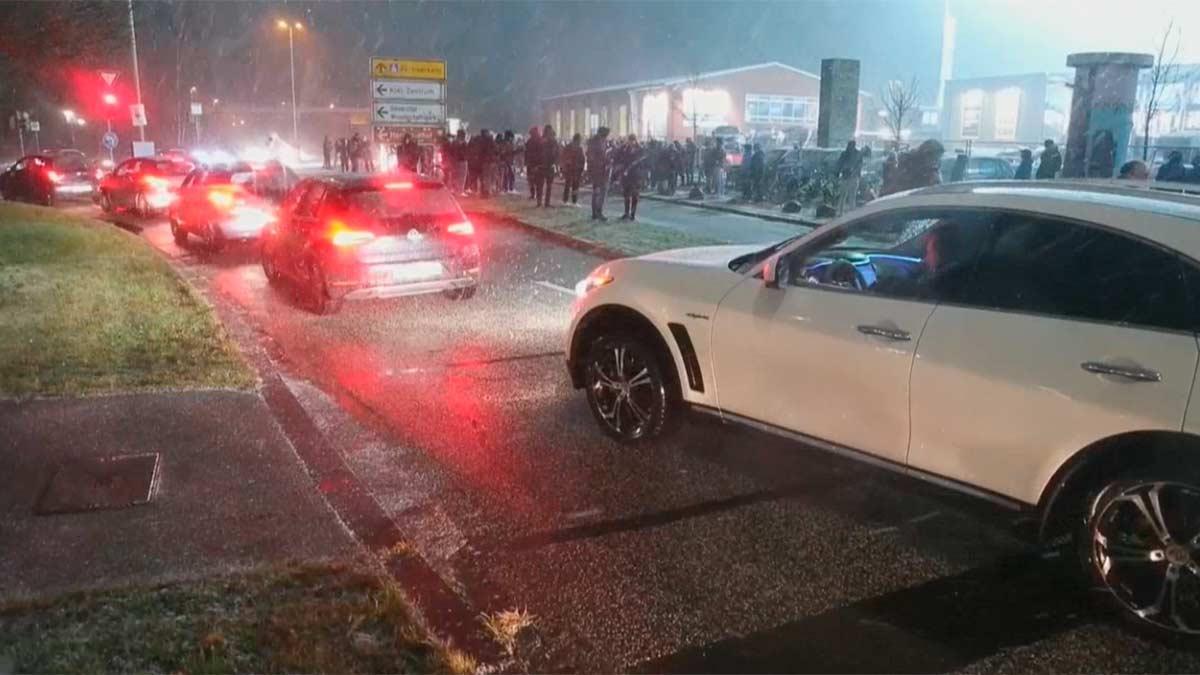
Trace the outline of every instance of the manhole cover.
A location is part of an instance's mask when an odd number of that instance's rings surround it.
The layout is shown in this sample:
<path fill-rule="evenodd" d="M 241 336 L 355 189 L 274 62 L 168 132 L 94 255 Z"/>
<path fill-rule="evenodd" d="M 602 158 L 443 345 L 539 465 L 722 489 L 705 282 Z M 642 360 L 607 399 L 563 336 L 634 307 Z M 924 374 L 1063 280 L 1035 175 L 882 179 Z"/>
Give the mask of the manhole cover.
<path fill-rule="evenodd" d="M 151 500 L 158 476 L 159 453 L 139 455 L 69 459 L 60 464 L 50 479 L 34 507 L 34 512 L 40 515 L 120 508 L 147 503 Z"/>

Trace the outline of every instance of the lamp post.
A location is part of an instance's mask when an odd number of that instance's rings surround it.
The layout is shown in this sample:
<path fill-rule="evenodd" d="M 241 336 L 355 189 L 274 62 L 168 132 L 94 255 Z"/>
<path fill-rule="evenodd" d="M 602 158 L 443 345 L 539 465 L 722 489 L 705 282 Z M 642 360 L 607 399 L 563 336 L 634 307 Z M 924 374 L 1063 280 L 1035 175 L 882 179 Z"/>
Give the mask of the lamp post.
<path fill-rule="evenodd" d="M 74 148 L 76 144 L 75 131 L 75 121 L 76 117 L 74 111 L 65 108 L 62 112 L 65 120 L 69 129 L 71 143 L 71 147 Z"/>
<path fill-rule="evenodd" d="M 298 139 L 298 113 L 296 95 L 295 68 L 294 65 L 294 32 L 303 30 L 303 24 L 298 21 L 290 22 L 283 19 L 279 19 L 276 25 L 281 30 L 286 30 L 288 34 L 289 44 L 290 77 L 291 81 L 292 109 L 293 125 L 292 144 L 299 152 Z"/>

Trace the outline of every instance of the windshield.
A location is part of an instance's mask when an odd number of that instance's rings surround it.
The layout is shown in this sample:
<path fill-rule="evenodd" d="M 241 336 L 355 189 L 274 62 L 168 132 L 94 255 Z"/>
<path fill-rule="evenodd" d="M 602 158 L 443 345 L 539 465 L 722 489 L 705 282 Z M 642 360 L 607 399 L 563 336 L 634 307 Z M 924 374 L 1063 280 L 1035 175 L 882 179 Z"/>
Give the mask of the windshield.
<path fill-rule="evenodd" d="M 1200 673 L 1200 0 L 0 0 L 0 673 L 773 673 Z"/>

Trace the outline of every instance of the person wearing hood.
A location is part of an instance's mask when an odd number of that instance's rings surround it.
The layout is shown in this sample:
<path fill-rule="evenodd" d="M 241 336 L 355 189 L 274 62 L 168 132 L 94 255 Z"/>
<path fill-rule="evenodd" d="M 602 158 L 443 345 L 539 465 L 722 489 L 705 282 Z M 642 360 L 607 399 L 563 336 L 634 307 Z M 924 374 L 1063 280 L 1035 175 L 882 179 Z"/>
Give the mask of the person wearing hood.
<path fill-rule="evenodd" d="M 1187 172 L 1183 162 L 1183 154 L 1179 151 L 1172 151 L 1168 156 L 1167 161 L 1158 170 L 1155 177 L 1155 181 L 1172 182 L 1184 182 Z"/>
<path fill-rule="evenodd" d="M 529 187 L 530 199 L 536 199 L 536 191 L 541 182 L 541 178 L 539 169 L 541 161 L 541 137 L 539 129 L 535 126 L 530 128 L 529 136 L 524 145 L 524 159 L 526 170 L 526 179 Z"/>
<path fill-rule="evenodd" d="M 564 181 L 564 189 L 561 201 L 565 204 L 569 200 L 572 205 L 577 204 L 579 188 L 586 161 L 583 147 L 581 134 L 575 133 L 570 143 L 564 146 L 561 154 L 560 165 Z"/>
<path fill-rule="evenodd" d="M 902 154 L 899 158 L 897 167 L 894 172 L 895 179 L 891 188 L 885 190 L 885 194 L 941 184 L 940 163 L 945 151 L 944 147 L 940 142 L 931 139 L 923 142 L 916 149 Z"/>
<path fill-rule="evenodd" d="M 640 191 L 646 176 L 646 167 L 647 153 L 638 142 L 636 136 L 631 134 L 620 151 L 621 179 L 621 184 L 624 203 L 624 213 L 621 220 L 635 221 Z"/>
<path fill-rule="evenodd" d="M 1032 171 L 1033 159 L 1031 150 L 1024 148 L 1020 150 L 1020 162 L 1015 171 L 1014 176 L 1014 180 L 1029 180 L 1032 176 Z"/>

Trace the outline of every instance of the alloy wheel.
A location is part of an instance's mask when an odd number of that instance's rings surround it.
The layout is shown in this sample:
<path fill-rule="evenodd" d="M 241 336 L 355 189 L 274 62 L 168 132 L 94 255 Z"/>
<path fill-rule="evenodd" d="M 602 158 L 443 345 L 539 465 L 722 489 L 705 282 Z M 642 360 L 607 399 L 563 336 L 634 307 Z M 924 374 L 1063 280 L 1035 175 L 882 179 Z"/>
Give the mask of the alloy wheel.
<path fill-rule="evenodd" d="M 1090 529 L 1090 558 L 1094 575 L 1128 613 L 1156 629 L 1172 633 L 1194 635 L 1200 633 L 1200 488 L 1181 483 L 1161 481 L 1140 481 L 1112 486 L 1110 494 L 1101 496 Z"/>
<path fill-rule="evenodd" d="M 612 435 L 625 440 L 636 440 L 652 433 L 663 406 L 663 388 L 656 369 L 642 350 L 624 341 L 614 341 L 602 345 L 592 353 L 589 363 L 590 398 L 597 417 Z"/>

